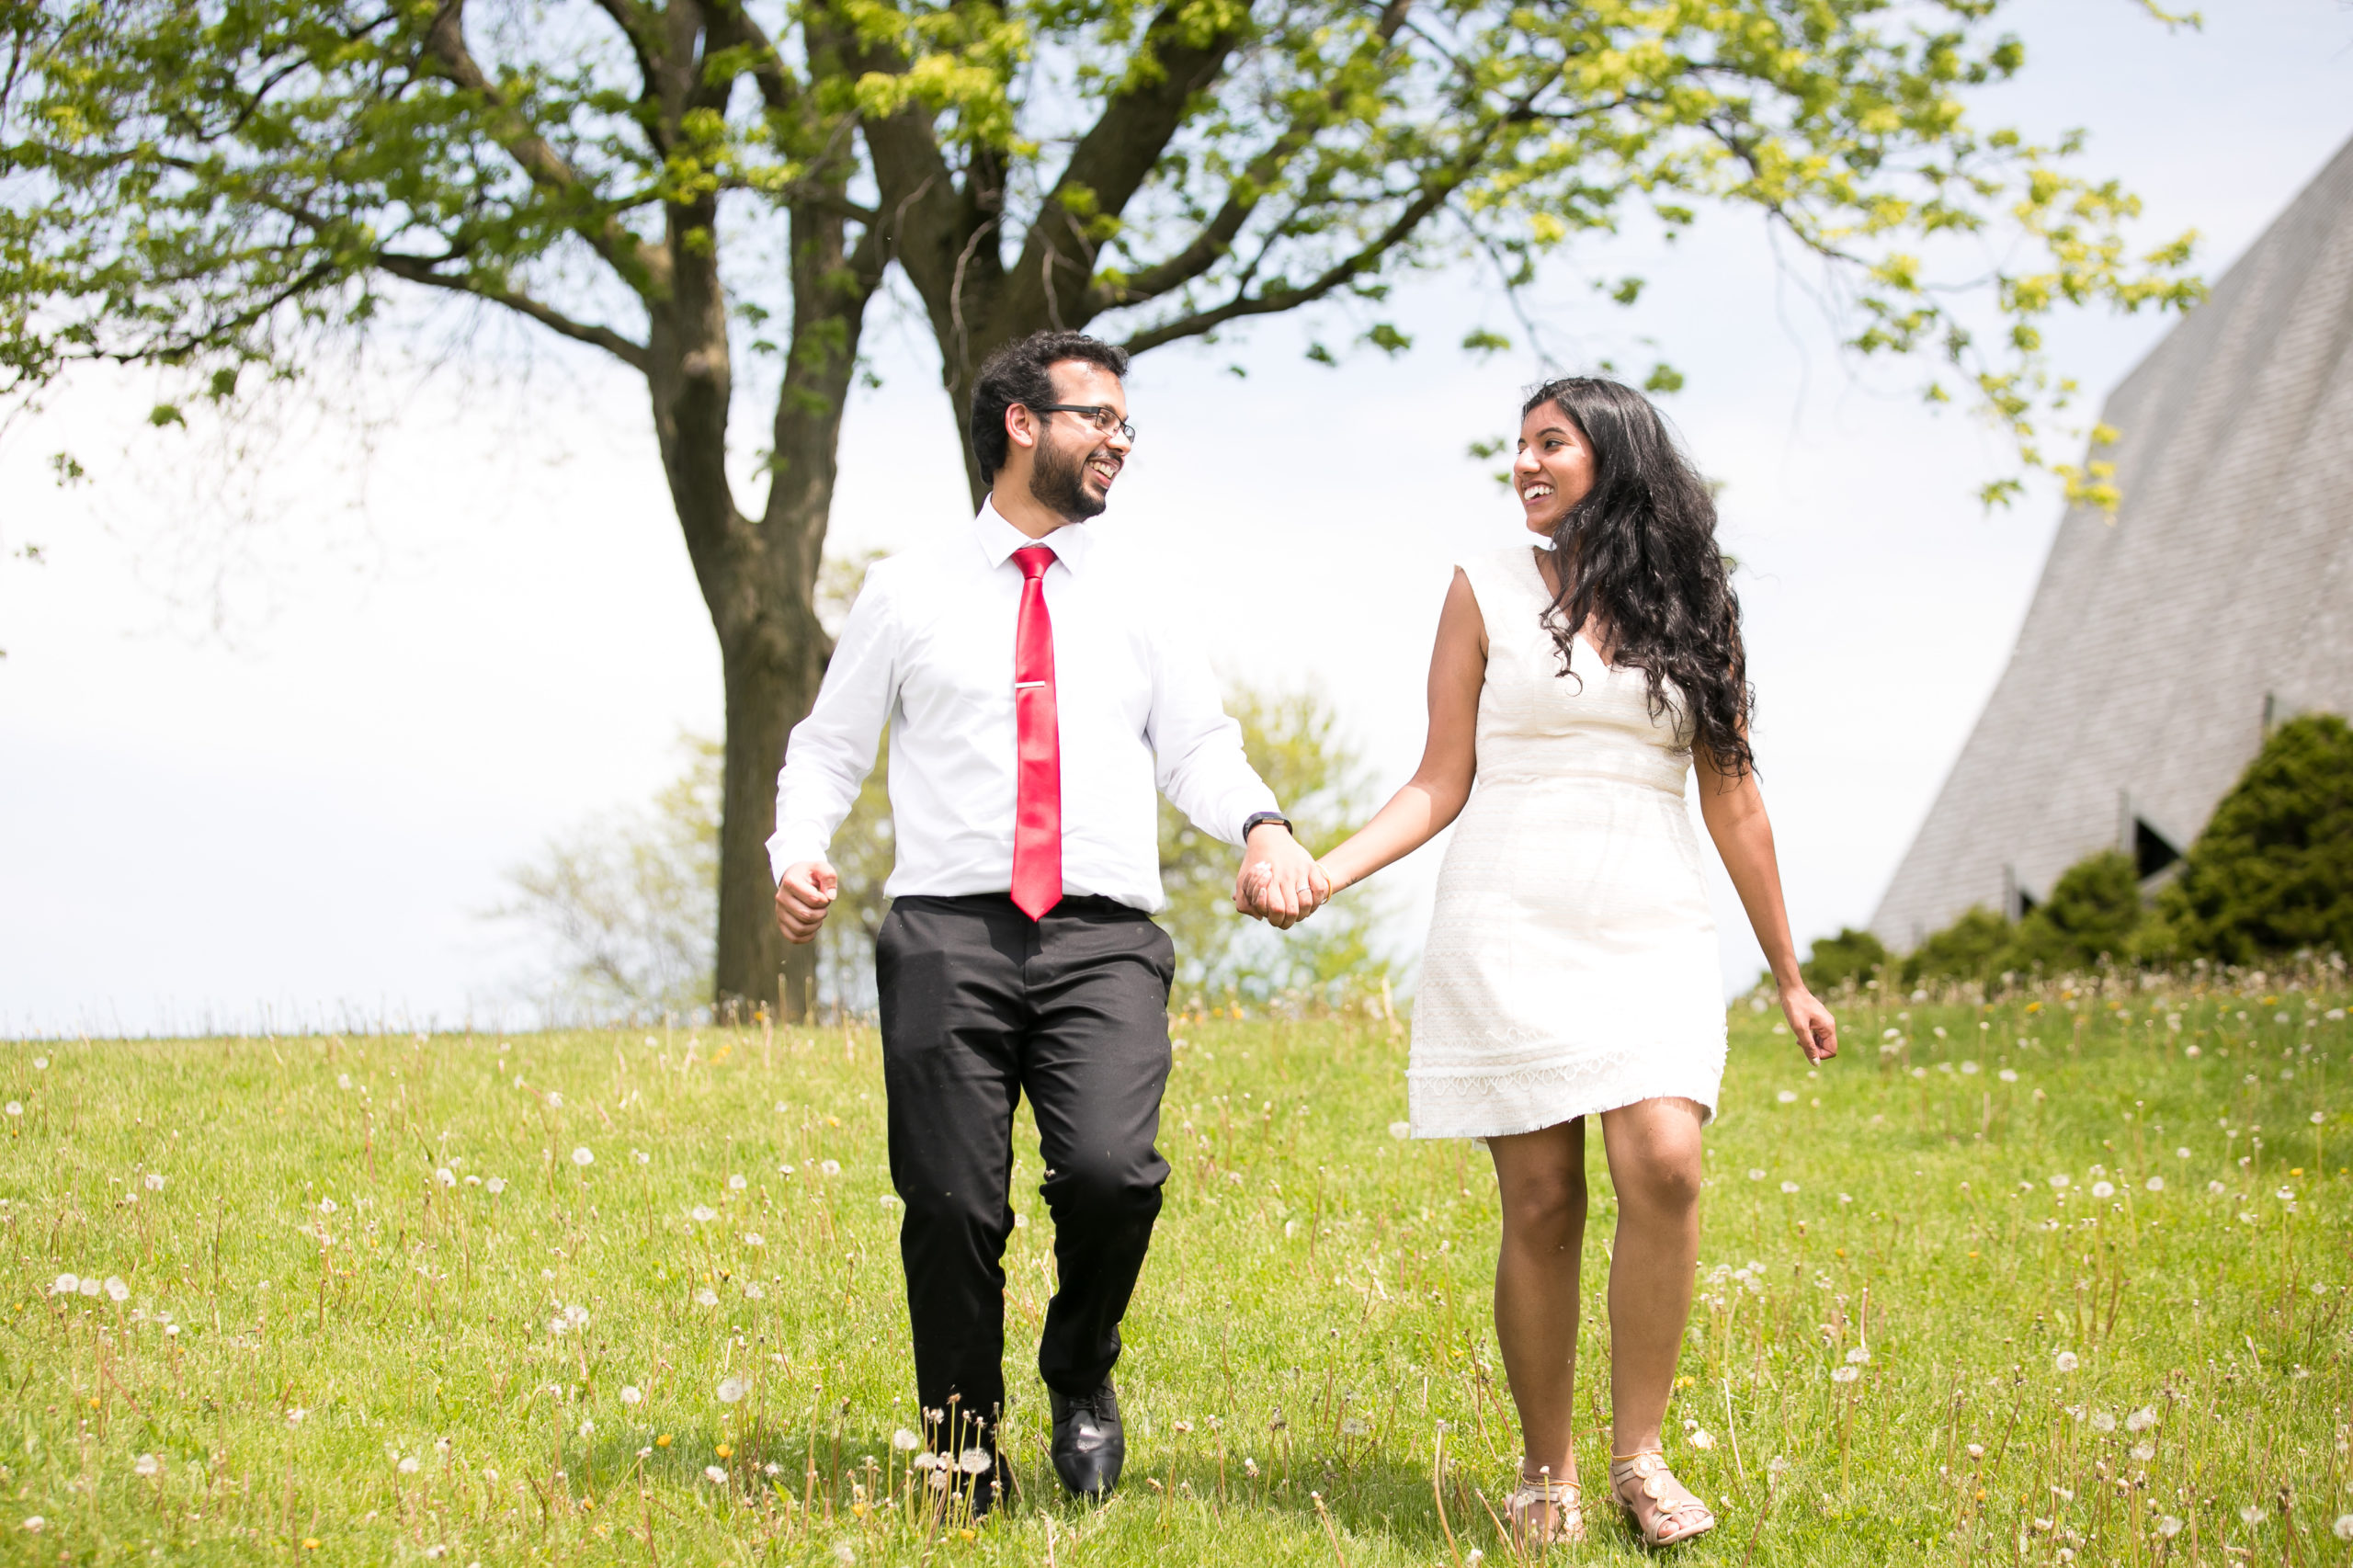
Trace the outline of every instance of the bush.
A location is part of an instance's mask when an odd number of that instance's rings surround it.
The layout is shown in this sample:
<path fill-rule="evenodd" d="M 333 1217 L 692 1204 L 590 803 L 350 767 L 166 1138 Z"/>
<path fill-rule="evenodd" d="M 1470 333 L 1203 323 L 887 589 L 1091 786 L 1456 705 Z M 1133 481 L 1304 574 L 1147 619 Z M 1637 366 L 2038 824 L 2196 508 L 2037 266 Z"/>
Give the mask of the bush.
<path fill-rule="evenodd" d="M 2008 943 L 1994 962 L 1998 970 L 2023 971 L 2039 966 L 2048 973 L 2087 969 L 2105 956 L 2121 961 L 2135 959 L 2146 913 L 2141 902 L 2138 870 L 2131 857 L 2111 848 L 2085 858 L 2062 874 L 2048 898 L 2018 922 Z"/>
<path fill-rule="evenodd" d="M 1907 986 L 1922 981 L 1985 981 L 2000 971 L 2000 961 L 2014 937 L 2011 923 L 1993 910 L 1976 904 L 1949 926 L 1927 937 L 1904 960 L 1900 975 Z"/>
<path fill-rule="evenodd" d="M 1851 980 L 1860 983 L 1887 961 L 1887 951 L 1878 937 L 1870 931 L 1844 926 L 1836 936 L 1815 939 L 1809 956 L 1801 965 L 1801 972 L 1808 987 L 1820 995 Z"/>
<path fill-rule="evenodd" d="M 2223 801 L 2188 853 L 2181 875 L 2163 894 L 2160 908 L 2167 932 L 2181 955 L 2241 964 L 2304 949 L 2353 953 L 2353 728 L 2335 715 L 2309 715 L 2279 725 Z"/>

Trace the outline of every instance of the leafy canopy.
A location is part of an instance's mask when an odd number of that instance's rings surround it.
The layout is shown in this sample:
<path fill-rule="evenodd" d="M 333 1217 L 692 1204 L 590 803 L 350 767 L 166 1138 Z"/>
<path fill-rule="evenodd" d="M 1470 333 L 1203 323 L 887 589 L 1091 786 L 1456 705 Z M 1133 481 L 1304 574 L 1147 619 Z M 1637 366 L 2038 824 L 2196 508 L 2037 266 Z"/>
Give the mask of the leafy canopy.
<path fill-rule="evenodd" d="M 369 324 L 388 278 L 472 296 L 655 374 L 668 312 L 727 311 L 740 350 L 813 351 L 770 330 L 779 312 L 813 308 L 765 223 L 780 210 L 828 215 L 851 232 L 842 270 L 897 260 L 922 297 L 951 370 L 1017 329 L 1117 316 L 1112 335 L 1141 349 L 1334 298 L 1376 308 L 1398 271 L 1476 258 L 1524 290 L 1545 257 L 1643 214 L 1677 233 L 1710 201 L 1754 209 L 1830 267 L 1861 353 L 1925 353 L 1939 363 L 1928 396 L 1973 395 L 2039 463 L 2038 421 L 2073 390 L 2043 363 L 2038 322 L 2059 303 L 2184 307 L 2188 238 L 2135 256 L 2122 235 L 2138 202 L 2118 186 L 2071 172 L 2077 139 L 2045 144 L 1971 119 L 1965 96 L 2022 69 L 2023 47 L 1995 27 L 2003 0 L 574 0 L 467 6 L 463 0 L 22 0 L 1 12 L 13 52 L 0 99 L 0 383 L 25 392 L 78 358 L 142 359 L 194 369 L 211 395 L 231 394 L 243 367 L 295 365 L 311 331 Z M 2106 469 L 2057 465 L 2077 494 L 2113 504 Z M 1371 321 L 1361 340 L 1392 352 L 1410 343 L 1393 323 Z M 721 298 L 704 301 L 693 261 L 720 256 Z M 1991 302 L 1999 331 L 1973 330 L 1959 297 Z"/>

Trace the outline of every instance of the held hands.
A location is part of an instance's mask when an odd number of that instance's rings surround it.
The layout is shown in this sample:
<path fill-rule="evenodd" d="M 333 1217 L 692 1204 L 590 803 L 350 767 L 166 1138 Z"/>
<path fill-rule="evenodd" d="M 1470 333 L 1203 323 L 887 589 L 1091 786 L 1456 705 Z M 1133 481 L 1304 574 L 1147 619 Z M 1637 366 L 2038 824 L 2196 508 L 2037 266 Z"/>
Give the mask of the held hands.
<path fill-rule="evenodd" d="M 1264 824 L 1249 834 L 1233 897 L 1237 911 L 1267 921 L 1279 929 L 1289 929 L 1327 902 L 1334 891 L 1328 876 L 1288 830 L 1277 824 Z"/>
<path fill-rule="evenodd" d="M 1809 1062 L 1821 1062 L 1837 1054 L 1837 1042 L 1835 1018 L 1802 982 L 1794 982 L 1780 990 L 1780 999 L 1784 1014 Z"/>
<path fill-rule="evenodd" d="M 838 878 L 833 868 L 822 861 L 801 861 L 787 867 L 778 885 L 775 904 L 779 928 L 789 942 L 804 946 L 813 939 L 838 892 Z"/>

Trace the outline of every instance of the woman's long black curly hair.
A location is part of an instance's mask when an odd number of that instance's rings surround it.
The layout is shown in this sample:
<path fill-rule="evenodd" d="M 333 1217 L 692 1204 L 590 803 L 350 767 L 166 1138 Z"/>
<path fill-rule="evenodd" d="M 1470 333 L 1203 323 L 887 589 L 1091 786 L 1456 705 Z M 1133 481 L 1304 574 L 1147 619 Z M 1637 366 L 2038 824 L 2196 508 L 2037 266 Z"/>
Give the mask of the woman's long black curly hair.
<path fill-rule="evenodd" d="M 1561 587 L 1544 619 L 1568 675 L 1575 633 L 1592 620 L 1606 628 L 1615 664 L 1644 671 L 1653 715 L 1676 708 L 1688 713 L 1694 744 L 1729 778 L 1739 778 L 1754 767 L 1745 731 L 1756 700 L 1746 675 L 1738 602 L 1715 538 L 1716 512 L 1709 487 L 1677 445 L 1661 414 L 1639 391 L 1602 378 L 1573 377 L 1547 381 L 1527 393 L 1521 418 L 1548 403 L 1557 406 L 1582 431 L 1593 453 L 1593 486 L 1564 516 L 1552 534 Z"/>

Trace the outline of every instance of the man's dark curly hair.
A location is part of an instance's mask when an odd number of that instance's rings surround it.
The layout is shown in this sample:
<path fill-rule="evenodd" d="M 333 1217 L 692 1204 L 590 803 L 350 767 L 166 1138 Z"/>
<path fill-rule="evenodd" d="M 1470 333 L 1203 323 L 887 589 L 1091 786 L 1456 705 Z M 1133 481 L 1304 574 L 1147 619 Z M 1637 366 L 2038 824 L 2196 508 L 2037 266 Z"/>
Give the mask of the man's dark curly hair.
<path fill-rule="evenodd" d="M 1029 407 L 1056 401 L 1049 368 L 1055 363 L 1076 360 L 1096 365 L 1124 380 L 1130 357 L 1120 348 L 1079 332 L 1051 330 L 1037 332 L 1000 348 L 983 364 L 973 389 L 970 431 L 973 451 L 983 479 L 992 480 L 1007 459 L 1009 443 L 1005 423 L 1006 411 L 1016 403 Z"/>

